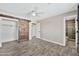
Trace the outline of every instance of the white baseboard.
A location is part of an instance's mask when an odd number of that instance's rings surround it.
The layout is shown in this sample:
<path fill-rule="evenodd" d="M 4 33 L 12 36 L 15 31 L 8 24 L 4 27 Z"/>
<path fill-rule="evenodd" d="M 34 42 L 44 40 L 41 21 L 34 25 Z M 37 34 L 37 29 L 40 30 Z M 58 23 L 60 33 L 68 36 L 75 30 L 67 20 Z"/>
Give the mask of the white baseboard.
<path fill-rule="evenodd" d="M 8 42 L 18 40 L 16 39 L 12 39 L 10 40 L 5 40 L 0 42 Z"/>
<path fill-rule="evenodd" d="M 42 38 L 40 38 L 40 39 L 53 43 L 63 46 L 64 46 L 66 45 L 58 42 L 57 42 L 49 40 Z"/>

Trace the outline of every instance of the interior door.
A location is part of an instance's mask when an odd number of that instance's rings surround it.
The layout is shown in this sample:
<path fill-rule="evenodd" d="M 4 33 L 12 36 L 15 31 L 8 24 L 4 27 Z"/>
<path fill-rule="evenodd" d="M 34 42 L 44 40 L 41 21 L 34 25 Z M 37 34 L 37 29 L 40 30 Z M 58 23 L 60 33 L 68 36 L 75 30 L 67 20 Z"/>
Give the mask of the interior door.
<path fill-rule="evenodd" d="M 29 22 L 25 20 L 19 20 L 19 24 L 18 22 L 19 26 L 19 40 L 20 42 L 29 40 Z"/>
<path fill-rule="evenodd" d="M 36 38 L 40 38 L 40 23 L 37 23 L 36 26 Z"/>
<path fill-rule="evenodd" d="M 78 34 L 77 46 L 77 51 L 79 54 L 79 4 L 78 6 L 78 14 L 77 18 L 78 30 L 77 32 Z"/>
<path fill-rule="evenodd" d="M 1 18 L 0 21 L 0 48 L 2 46 L 1 37 Z"/>

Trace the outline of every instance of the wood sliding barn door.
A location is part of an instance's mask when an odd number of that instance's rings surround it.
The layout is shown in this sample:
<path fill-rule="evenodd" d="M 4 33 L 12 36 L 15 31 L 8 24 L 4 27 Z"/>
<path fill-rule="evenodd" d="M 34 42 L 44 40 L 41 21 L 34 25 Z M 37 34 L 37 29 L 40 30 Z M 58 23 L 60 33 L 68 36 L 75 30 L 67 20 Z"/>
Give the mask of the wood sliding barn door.
<path fill-rule="evenodd" d="M 19 41 L 25 41 L 29 40 L 29 22 L 25 20 L 19 20 L 18 24 L 19 26 Z"/>
<path fill-rule="evenodd" d="M 77 46 L 77 51 L 79 54 L 79 4 L 78 7 L 78 14 L 77 18 L 78 28 L 78 32 L 77 30 L 78 35 Z"/>

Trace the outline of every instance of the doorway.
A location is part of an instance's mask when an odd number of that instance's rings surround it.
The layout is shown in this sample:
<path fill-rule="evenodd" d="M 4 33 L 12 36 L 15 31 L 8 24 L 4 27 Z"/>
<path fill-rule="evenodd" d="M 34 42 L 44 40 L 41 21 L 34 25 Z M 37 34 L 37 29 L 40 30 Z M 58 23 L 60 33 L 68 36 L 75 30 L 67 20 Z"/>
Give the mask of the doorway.
<path fill-rule="evenodd" d="M 37 23 L 36 26 L 36 38 L 40 38 L 40 31 L 41 33 L 40 28 L 40 23 Z"/>
<path fill-rule="evenodd" d="M 40 23 L 38 23 L 34 22 L 33 24 L 33 22 L 29 24 L 30 29 L 29 30 L 29 36 L 30 40 L 34 38 L 40 38 Z"/>
<path fill-rule="evenodd" d="M 70 47 L 72 46 L 75 47 L 75 20 L 73 19 L 69 20 L 66 20 L 66 45 Z"/>
<path fill-rule="evenodd" d="M 72 48 L 77 48 L 77 23 L 75 17 L 70 17 L 72 18 L 65 19 L 65 45 Z"/>

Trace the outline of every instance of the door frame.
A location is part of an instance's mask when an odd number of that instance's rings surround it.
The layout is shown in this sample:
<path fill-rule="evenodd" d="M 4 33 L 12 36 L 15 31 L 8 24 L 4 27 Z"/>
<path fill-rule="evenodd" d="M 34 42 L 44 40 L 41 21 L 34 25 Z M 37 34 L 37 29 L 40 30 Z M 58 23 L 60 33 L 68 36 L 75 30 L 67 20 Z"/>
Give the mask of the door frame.
<path fill-rule="evenodd" d="M 40 22 L 36 23 L 36 38 L 40 38 L 40 31 L 41 33 L 40 28 L 40 23 L 38 23 Z M 39 25 L 39 30 L 37 28 Z M 38 26 L 37 27 L 37 25 L 38 25 Z M 39 32 L 39 35 L 38 33 Z"/>
<path fill-rule="evenodd" d="M 77 40 L 78 36 L 77 31 L 78 30 L 77 21 L 77 15 L 71 15 L 73 16 L 68 16 L 64 17 L 64 44 L 66 47 L 66 20 L 73 19 L 75 19 L 75 39 L 76 37 L 75 42 L 76 48 L 77 50 L 77 42 L 78 38 Z"/>
<path fill-rule="evenodd" d="M 16 26 L 17 32 L 17 39 L 15 40 L 18 40 L 18 34 L 19 34 L 18 30 L 19 32 L 18 23 L 17 24 L 18 20 L 16 19 L 8 18 L 4 17 L 0 17 L 0 21 L 4 19 L 8 19 L 6 20 L 16 22 Z M 0 47 L 2 47 L 2 42 L 0 42 Z M 1 39 L 0 38 L 0 40 L 1 40 Z"/>
<path fill-rule="evenodd" d="M 31 40 L 33 38 L 33 36 L 36 36 L 36 32 L 35 32 L 35 34 L 33 35 L 33 27 L 32 27 L 34 23 L 34 26 L 36 26 L 36 23 L 35 22 L 31 22 L 29 23 L 29 40 Z M 35 31 L 37 31 L 35 30 Z M 36 28 L 35 28 L 36 29 Z"/>

